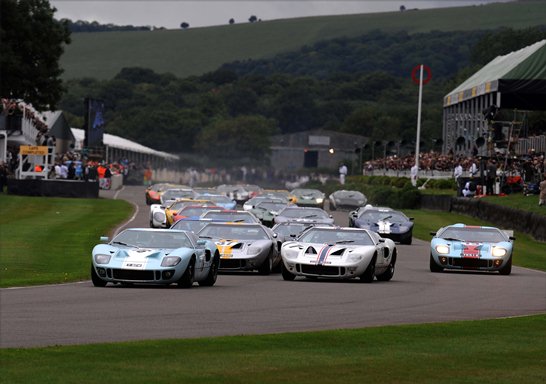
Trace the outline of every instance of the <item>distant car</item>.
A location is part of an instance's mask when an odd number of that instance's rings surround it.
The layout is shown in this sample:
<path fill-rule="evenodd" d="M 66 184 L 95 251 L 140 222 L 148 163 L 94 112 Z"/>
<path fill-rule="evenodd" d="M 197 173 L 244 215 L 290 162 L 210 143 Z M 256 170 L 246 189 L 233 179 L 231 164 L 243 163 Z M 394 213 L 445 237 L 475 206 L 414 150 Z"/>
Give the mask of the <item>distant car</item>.
<path fill-rule="evenodd" d="M 160 199 L 161 204 L 166 206 L 178 199 L 184 198 L 195 199 L 198 195 L 190 188 L 168 188 L 161 194 Z"/>
<path fill-rule="evenodd" d="M 364 194 L 358 191 L 348 190 L 338 190 L 329 195 L 329 206 L 330 210 L 345 209 L 356 209 L 367 204 L 367 199 Z"/>
<path fill-rule="evenodd" d="M 318 207 L 323 209 L 324 207 L 325 194 L 319 190 L 315 189 L 297 188 L 289 192 L 295 197 L 297 206 L 305 206 Z"/>
<path fill-rule="evenodd" d="M 177 230 L 183 230 L 192 232 L 196 234 L 205 226 L 210 223 L 215 221 L 211 219 L 195 218 L 184 218 L 175 222 L 171 228 Z"/>
<path fill-rule="evenodd" d="M 206 212 L 200 217 L 216 220 L 220 220 L 239 223 L 260 223 L 259 219 L 255 216 L 249 212 L 241 210 L 210 210 Z"/>
<path fill-rule="evenodd" d="M 412 244 L 412 236 L 414 224 L 413 219 L 408 217 L 401 212 L 389 208 L 375 207 L 368 207 L 360 211 L 357 217 L 353 216 L 353 221 L 349 217 L 350 227 L 363 228 L 376 232 L 382 237 L 391 239 L 394 241 L 409 245 Z"/>
<path fill-rule="evenodd" d="M 210 210 L 223 210 L 223 208 L 219 206 L 208 204 L 203 204 L 201 205 L 189 205 L 185 206 L 172 214 L 172 222 L 171 227 L 177 222 L 182 219 L 190 218 L 195 219 L 199 219 L 206 212 Z"/>
<path fill-rule="evenodd" d="M 288 190 L 282 189 L 266 189 L 262 191 L 262 193 L 258 196 L 262 196 L 266 197 L 267 196 L 271 198 L 279 198 L 287 201 L 287 202 L 295 204 L 297 200 L 295 196 L 291 194 Z"/>
<path fill-rule="evenodd" d="M 310 224 L 314 223 L 327 224 L 334 224 L 334 218 L 321 208 L 307 207 L 292 206 L 288 206 L 280 211 L 274 219 L 275 224 L 286 222 L 293 222 Z"/>
<path fill-rule="evenodd" d="M 231 199 L 236 201 L 238 203 L 242 204 L 250 198 L 250 192 L 241 185 L 236 185 L 224 184 L 216 187 L 217 193 L 224 194 Z"/>
<path fill-rule="evenodd" d="M 108 283 L 139 284 L 159 284 L 168 285 L 176 282 L 180 287 L 190 288 L 195 281 L 204 286 L 212 286 L 216 281 L 219 262 L 219 253 L 214 242 L 206 239 L 200 239 L 194 234 L 190 232 L 177 230 L 158 230 L 146 228 L 131 228 L 123 231 L 106 244 L 100 244 L 95 246 L 92 251 L 91 278 L 94 286 L 103 287 Z M 109 241 L 105 236 L 101 241 Z"/>
<path fill-rule="evenodd" d="M 264 201 L 280 203 L 284 203 L 286 205 L 287 201 L 283 198 L 274 197 L 266 195 L 261 195 L 248 199 L 243 205 L 243 210 L 248 211 L 252 210 L 257 204 Z"/>
<path fill-rule="evenodd" d="M 260 224 L 256 223 L 208 223 L 198 234 L 200 238 L 210 238 L 215 242 L 220 254 L 220 271 L 256 270 L 261 274 L 266 275 L 277 269 L 280 265 L 279 245 L 271 230 Z"/>
<path fill-rule="evenodd" d="M 256 216 L 260 221 L 263 224 L 269 227 L 272 227 L 274 223 L 274 219 L 282 209 L 284 209 L 288 204 L 284 202 L 277 202 L 263 201 L 256 204 L 249 212 Z"/>
<path fill-rule="evenodd" d="M 491 271 L 497 271 L 502 275 L 510 275 L 512 267 L 513 241 L 515 240 L 511 233 L 494 227 L 482 226 L 470 226 L 463 224 L 455 224 L 441 228 L 435 233 L 430 234 L 434 236 L 431 241 L 430 272 L 440 272 L 445 269 Z"/>
<path fill-rule="evenodd" d="M 223 209 L 232 210 L 236 209 L 237 203 L 236 201 L 231 199 L 225 195 L 224 194 L 220 194 L 202 193 L 204 194 L 200 194 L 195 198 L 200 199 L 204 199 L 209 200 L 213 202 L 218 206 L 222 207 Z"/>
<path fill-rule="evenodd" d="M 145 195 L 146 203 L 147 205 L 156 204 L 161 204 L 161 196 L 166 190 L 170 188 L 183 187 L 175 184 L 167 183 L 158 183 L 150 186 L 146 188 Z"/>
<path fill-rule="evenodd" d="M 169 227 L 182 217 L 177 214 L 185 207 L 190 206 L 202 206 L 213 207 L 217 207 L 214 203 L 208 200 L 198 200 L 183 198 L 175 201 L 168 206 L 164 208 L 166 219 L 166 227 Z"/>
<path fill-rule="evenodd" d="M 281 248 L 282 266 L 282 276 L 284 280 L 293 280 L 298 276 L 313 278 L 345 279 L 360 278 L 361 282 L 371 283 L 376 278 L 381 281 L 390 281 L 394 274 L 397 255 L 396 246 L 392 240 L 381 238 L 377 233 L 364 229 L 332 227 L 324 227 L 317 225 L 303 232 L 296 240 L 284 242 Z"/>
<path fill-rule="evenodd" d="M 272 231 L 276 234 L 278 242 L 284 243 L 286 241 L 291 241 L 298 237 L 302 232 L 315 225 L 328 226 L 327 224 L 315 224 L 292 222 L 285 222 L 276 224 L 272 227 Z M 330 226 L 334 226 L 332 223 Z"/>

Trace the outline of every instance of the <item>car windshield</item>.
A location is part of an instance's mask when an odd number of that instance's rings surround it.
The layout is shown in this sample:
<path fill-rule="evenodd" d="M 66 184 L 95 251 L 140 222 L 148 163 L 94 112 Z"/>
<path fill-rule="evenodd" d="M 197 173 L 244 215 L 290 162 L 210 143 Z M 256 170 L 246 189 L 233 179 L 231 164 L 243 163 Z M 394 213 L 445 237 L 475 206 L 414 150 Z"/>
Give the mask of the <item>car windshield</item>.
<path fill-rule="evenodd" d="M 313 228 L 301 235 L 298 241 L 308 243 L 315 243 L 336 244 L 345 243 L 355 245 L 373 245 L 374 243 L 366 231 L 362 230 L 323 229 L 317 228 Z"/>
<path fill-rule="evenodd" d="M 286 207 L 286 204 L 284 203 L 263 202 L 262 202 L 258 204 L 257 203 L 256 208 L 272 211 L 279 211 L 285 207 Z"/>
<path fill-rule="evenodd" d="M 185 230 L 190 231 L 194 233 L 196 233 L 200 231 L 206 225 L 211 222 L 209 221 L 189 220 L 185 220 L 184 219 L 177 221 L 170 229 Z"/>
<path fill-rule="evenodd" d="M 208 211 L 203 214 L 202 217 L 210 219 L 226 220 L 236 222 L 255 223 L 256 221 L 255 217 L 251 214 L 246 212 L 214 211 Z"/>
<path fill-rule="evenodd" d="M 177 189 L 168 189 L 163 193 L 162 198 L 163 201 L 172 200 L 179 198 L 193 198 L 195 194 L 194 194 L 193 190 Z"/>
<path fill-rule="evenodd" d="M 318 197 L 322 197 L 322 192 L 318 191 L 319 190 L 307 189 L 297 189 L 292 192 L 294 195 L 301 196 L 307 196 Z"/>
<path fill-rule="evenodd" d="M 245 225 L 230 225 L 208 224 L 199 233 L 199 237 L 209 237 L 215 239 L 224 239 L 247 240 L 252 240 L 269 239 L 269 237 L 263 228 L 258 225 L 253 226 Z"/>
<path fill-rule="evenodd" d="M 438 236 L 445 239 L 454 239 L 463 241 L 468 242 L 489 242 L 494 243 L 498 242 L 507 241 L 506 237 L 498 230 L 494 228 L 465 227 L 464 227 L 449 227 Z"/>
<path fill-rule="evenodd" d="M 399 224 L 408 222 L 408 218 L 400 212 L 394 211 L 384 211 L 370 210 L 366 210 L 361 214 L 359 218 L 365 220 L 372 222 L 375 222 L 383 220 L 387 220 L 392 223 L 397 223 Z"/>
<path fill-rule="evenodd" d="M 361 193 L 357 191 L 337 191 L 334 193 L 334 197 L 340 199 L 363 199 L 364 195 Z"/>
<path fill-rule="evenodd" d="M 200 216 L 204 213 L 211 209 L 211 207 L 185 207 L 179 211 L 179 215 L 184 216 L 190 217 L 191 216 Z M 213 208 L 216 209 L 218 208 Z"/>
<path fill-rule="evenodd" d="M 319 209 L 307 208 L 288 208 L 283 210 L 280 214 L 282 216 L 292 218 L 328 218 L 328 214 L 324 211 Z"/>
<path fill-rule="evenodd" d="M 191 243 L 186 233 L 173 231 L 143 230 L 125 230 L 112 239 L 111 244 L 114 245 L 122 245 L 143 248 L 168 248 L 170 249 L 184 247 L 191 247 Z"/>

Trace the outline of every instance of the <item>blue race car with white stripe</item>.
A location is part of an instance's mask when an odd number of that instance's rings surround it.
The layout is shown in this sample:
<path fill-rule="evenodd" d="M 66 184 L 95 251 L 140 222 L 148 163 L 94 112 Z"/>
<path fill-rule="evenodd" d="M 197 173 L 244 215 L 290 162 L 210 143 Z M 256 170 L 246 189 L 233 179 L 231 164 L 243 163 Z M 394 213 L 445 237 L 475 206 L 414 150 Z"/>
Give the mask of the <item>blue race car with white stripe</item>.
<path fill-rule="evenodd" d="M 164 229 L 130 228 L 121 232 L 110 241 L 106 236 L 100 238 L 109 243 L 96 245 L 92 251 L 91 279 L 94 286 L 103 287 L 110 283 L 135 284 L 158 284 L 167 285 L 175 283 L 184 288 L 190 288 L 196 281 L 202 286 L 212 286 L 216 281 L 219 263 L 219 253 L 214 242 L 204 239 L 200 239 L 192 232 L 188 231 Z"/>
<path fill-rule="evenodd" d="M 361 282 L 371 283 L 376 278 L 381 281 L 389 281 L 393 278 L 397 255 L 395 243 L 389 239 L 383 239 L 376 233 L 365 229 L 332 227 L 321 226 L 317 225 L 306 230 L 294 241 L 287 241 L 281 246 L 282 268 L 282 275 L 284 280 L 293 280 L 298 276 L 304 276 L 310 278 L 318 278 L 343 279 L 360 278 Z"/>
<path fill-rule="evenodd" d="M 430 234 L 434 236 L 431 241 L 430 272 L 441 272 L 445 269 L 464 270 L 497 271 L 502 275 L 510 275 L 512 266 L 513 238 L 513 231 L 504 231 L 494 227 L 482 226 L 471 226 L 459 223 L 441 228 L 435 233 Z"/>

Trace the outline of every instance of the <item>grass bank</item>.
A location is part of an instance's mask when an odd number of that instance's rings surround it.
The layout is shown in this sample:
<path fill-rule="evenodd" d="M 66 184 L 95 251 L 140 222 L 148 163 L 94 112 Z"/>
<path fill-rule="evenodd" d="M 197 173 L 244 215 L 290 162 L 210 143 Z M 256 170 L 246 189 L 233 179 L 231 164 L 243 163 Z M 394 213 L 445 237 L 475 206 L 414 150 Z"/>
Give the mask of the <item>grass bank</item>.
<path fill-rule="evenodd" d="M 171 340 L 24 349 L 0 349 L 2 381 L 12 383 L 94 383 L 98 381 L 134 384 L 139 383 L 293 383 L 306 384 L 357 382 L 384 383 L 542 383 L 546 374 L 546 315 L 516 318 L 418 325 L 390 326 L 363 329 L 253 336 L 224 337 L 187 340 Z"/>
<path fill-rule="evenodd" d="M 133 208 L 128 202 L 119 200 L 55 198 L 0 195 L 0 287 L 46 284 L 89 279 L 89 268 L 91 261 L 91 248 L 98 243 L 99 236 L 107 234 L 117 225 L 130 216 Z"/>

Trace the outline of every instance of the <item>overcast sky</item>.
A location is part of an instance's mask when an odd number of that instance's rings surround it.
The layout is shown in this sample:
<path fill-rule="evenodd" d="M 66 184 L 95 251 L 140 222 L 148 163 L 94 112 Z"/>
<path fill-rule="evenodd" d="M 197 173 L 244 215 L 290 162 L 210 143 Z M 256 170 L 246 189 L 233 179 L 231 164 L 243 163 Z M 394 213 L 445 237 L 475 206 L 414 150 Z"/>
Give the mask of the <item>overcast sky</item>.
<path fill-rule="evenodd" d="M 131 0 L 113 1 L 107 0 L 98 1 L 86 0 L 50 0 L 51 5 L 58 9 L 54 17 L 58 19 L 68 18 L 74 21 L 78 20 L 95 21 L 104 24 L 165 27 L 169 29 L 178 28 L 182 22 L 187 22 L 192 27 L 197 27 L 227 24 L 229 19 L 233 18 L 236 23 L 246 23 L 252 14 L 265 21 L 269 20 L 310 16 L 365 13 L 398 11 L 402 4 L 408 9 L 415 8 L 421 9 L 460 6 L 510 1 L 508 0 L 473 0 L 407 1 L 401 0 L 397 1 L 383 0 L 367 1 L 363 0 L 357 1 L 333 0 L 327 1 L 299 0 L 287 1 L 280 0 L 272 1 L 265 0 L 237 1 L 222 0 L 218 1 L 206 0 L 195 1 L 175 0 L 166 1 L 158 0 L 139 1 Z"/>

